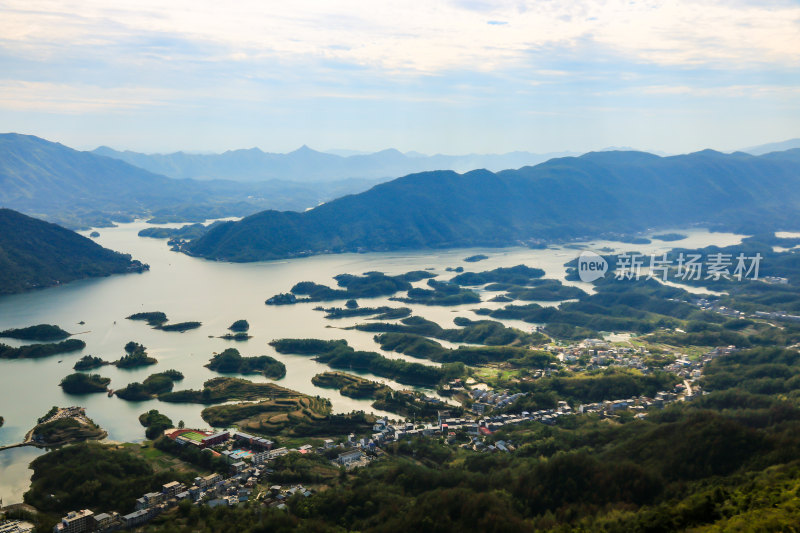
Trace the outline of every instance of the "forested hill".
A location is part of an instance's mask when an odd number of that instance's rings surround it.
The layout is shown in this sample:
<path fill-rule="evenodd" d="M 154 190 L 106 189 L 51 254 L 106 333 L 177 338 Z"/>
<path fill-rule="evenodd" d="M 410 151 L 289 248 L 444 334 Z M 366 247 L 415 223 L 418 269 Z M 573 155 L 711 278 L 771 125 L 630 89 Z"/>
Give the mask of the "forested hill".
<path fill-rule="evenodd" d="M 40 287 L 45 287 L 84 278 L 128 272 L 140 272 L 148 268 L 137 261 L 131 260 L 130 256 L 111 251 L 80 235 L 57 225 L 32 218 L 9 209 L 0 209 L 0 294 L 9 294 Z"/>
<path fill-rule="evenodd" d="M 377 186 L 361 194 L 347 196 L 302 213 L 266 211 L 215 228 L 186 248 L 188 253 L 209 258 L 234 261 L 253 261 L 319 253 L 473 246 L 500 246 L 532 241 L 596 236 L 612 233 L 630 233 L 654 227 L 671 227 L 703 224 L 722 229 L 796 228 L 800 206 L 800 161 L 789 152 L 784 158 L 774 154 L 757 157 L 742 153 L 726 154 L 708 150 L 691 154 L 664 158 L 641 152 L 601 152 L 551 160 L 536 166 L 494 173 L 479 169 L 462 175 L 448 170 L 409 175 Z"/>

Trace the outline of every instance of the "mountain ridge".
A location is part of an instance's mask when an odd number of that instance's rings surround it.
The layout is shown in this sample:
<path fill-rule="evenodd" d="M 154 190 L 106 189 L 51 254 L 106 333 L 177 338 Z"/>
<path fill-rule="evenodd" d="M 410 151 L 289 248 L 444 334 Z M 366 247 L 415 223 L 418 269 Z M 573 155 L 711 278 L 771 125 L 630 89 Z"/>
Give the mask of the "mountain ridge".
<path fill-rule="evenodd" d="M 99 147 L 91 152 L 122 160 L 141 168 L 178 179 L 191 178 L 203 180 L 218 179 L 228 179 L 246 182 L 274 179 L 303 182 L 353 178 L 372 179 L 387 179 L 422 171 L 450 169 L 464 172 L 478 168 L 499 170 L 540 163 L 553 157 L 572 154 L 568 152 L 541 154 L 519 151 L 502 154 L 433 155 L 417 154 L 405 154 L 394 148 L 389 148 L 372 153 L 354 153 L 346 155 L 317 151 L 305 145 L 285 154 L 267 152 L 257 148 L 231 150 L 218 154 L 190 154 L 183 151 L 165 154 L 147 154 L 130 151 L 118 151 L 105 146 Z"/>
<path fill-rule="evenodd" d="M 509 245 L 595 237 L 607 234 L 628 234 L 654 227 L 701 224 L 728 229 L 794 224 L 800 208 L 800 161 L 705 150 L 686 155 L 662 157 L 642 152 L 591 152 L 581 156 L 553 159 L 538 165 L 494 173 L 482 169 L 461 174 L 451 171 L 436 171 L 413 174 L 377 185 L 365 192 L 340 198 L 305 212 L 264 211 L 235 222 L 223 224 L 185 247 L 187 253 L 211 259 L 235 261 L 254 261 L 326 253 Z"/>
<path fill-rule="evenodd" d="M 244 183 L 222 180 L 201 181 L 189 179 L 175 179 L 148 171 L 124 161 L 97 153 L 80 151 L 35 136 L 10 133 L 0 135 L 0 205 L 73 228 L 110 226 L 114 221 L 127 222 L 136 217 L 156 216 L 169 221 L 199 222 L 206 219 L 248 215 L 266 208 L 304 209 L 344 194 L 363 190 L 375 183 L 371 180 L 343 180 L 324 183 L 295 184 L 278 180 L 256 183 Z"/>

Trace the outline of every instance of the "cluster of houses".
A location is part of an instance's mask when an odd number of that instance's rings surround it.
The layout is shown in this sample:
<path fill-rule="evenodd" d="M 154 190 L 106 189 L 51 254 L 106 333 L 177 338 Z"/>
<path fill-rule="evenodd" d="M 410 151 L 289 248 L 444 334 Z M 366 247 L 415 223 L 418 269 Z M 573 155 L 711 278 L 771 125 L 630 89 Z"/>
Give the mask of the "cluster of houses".
<path fill-rule="evenodd" d="M 240 432 L 223 432 L 211 434 L 202 439 L 182 437 L 187 431 L 175 431 L 167 434 L 175 441 L 185 445 L 191 445 L 203 448 L 228 444 L 246 447 L 250 450 L 246 455 L 249 462 L 242 460 L 241 450 L 234 451 L 226 450 L 220 453 L 229 465 L 231 474 L 227 478 L 217 473 L 194 478 L 192 485 L 188 487 L 177 481 L 164 484 L 160 492 L 148 492 L 136 500 L 135 510 L 125 516 L 115 512 L 95 514 L 89 509 L 68 513 L 54 528 L 54 533 L 74 533 L 93 532 L 102 533 L 139 527 L 183 501 L 215 507 L 222 506 L 233 506 L 253 499 L 258 480 L 270 472 L 265 466 L 269 461 L 293 451 L 304 453 L 313 452 L 311 444 L 290 450 L 284 447 L 274 449 L 272 441 Z M 269 494 L 262 495 L 261 500 L 266 504 L 280 507 L 286 499 L 298 492 L 307 498 L 312 492 L 298 485 L 285 490 L 278 485 L 271 487 Z M 195 433 L 203 433 L 196 430 L 189 430 Z"/>
<path fill-rule="evenodd" d="M 491 409 L 502 408 L 511 404 L 519 398 L 525 395 L 524 393 L 509 394 L 503 391 L 496 391 L 477 389 L 472 389 L 469 393 L 473 400 L 472 409 L 476 413 L 481 414 Z"/>
<path fill-rule="evenodd" d="M 598 339 L 586 339 L 580 343 L 570 345 L 566 347 L 555 346 L 551 349 L 559 359 L 567 364 L 576 362 L 583 356 L 589 357 L 589 366 L 618 366 L 637 369 L 646 372 L 650 370 L 644 362 L 643 357 L 649 354 L 648 350 L 640 348 L 613 346 L 605 341 Z"/>
<path fill-rule="evenodd" d="M 139 527 L 182 501 L 188 501 L 198 505 L 203 504 L 212 507 L 237 505 L 254 499 L 258 496 L 261 502 L 274 507 L 285 508 L 284 502 L 293 495 L 298 493 L 305 497 L 312 496 L 312 491 L 299 485 L 284 489 L 279 485 L 272 486 L 267 494 L 254 494 L 259 478 L 268 472 L 252 464 L 241 469 L 233 469 L 234 473 L 228 479 L 219 474 L 212 474 L 194 479 L 192 486 L 188 487 L 177 481 L 164 484 L 160 492 L 149 492 L 136 500 L 135 510 L 131 513 L 124 515 L 115 512 L 95 514 L 89 509 L 67 513 L 53 529 L 53 533 L 78 533 L 91 532 L 102 533 Z"/>
<path fill-rule="evenodd" d="M 800 321 L 800 316 L 788 314 L 786 311 L 779 311 L 771 312 L 757 311 L 753 314 L 759 318 L 763 318 L 777 320 L 782 320 L 793 321 L 795 322 Z"/>

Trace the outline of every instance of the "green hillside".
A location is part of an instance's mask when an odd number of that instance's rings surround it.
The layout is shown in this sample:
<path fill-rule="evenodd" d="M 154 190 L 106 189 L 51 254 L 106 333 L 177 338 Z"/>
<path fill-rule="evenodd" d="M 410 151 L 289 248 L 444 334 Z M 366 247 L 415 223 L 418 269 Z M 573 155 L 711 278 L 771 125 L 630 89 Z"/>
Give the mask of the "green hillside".
<path fill-rule="evenodd" d="M 127 255 L 106 249 L 87 238 L 57 225 L 32 218 L 9 209 L 0 209 L 0 294 L 16 293 L 31 289 L 51 286 L 79 279 L 121 273 L 146 271 L 149 267 Z"/>
<path fill-rule="evenodd" d="M 410 175 L 376 186 L 362 194 L 347 196 L 302 213 L 265 211 L 236 222 L 223 223 L 187 246 L 185 251 L 193 255 L 231 261 L 252 261 L 325 253 L 478 246 L 500 246 L 570 238 L 623 235 L 655 227 L 670 227 L 702 224 L 721 229 L 795 228 L 800 200 L 800 164 L 791 157 L 756 157 L 740 153 L 728 155 L 708 150 L 692 154 L 663 158 L 642 152 L 598 152 L 575 158 L 554 159 L 540 165 L 495 173 L 479 169 L 462 175 L 447 170 Z"/>

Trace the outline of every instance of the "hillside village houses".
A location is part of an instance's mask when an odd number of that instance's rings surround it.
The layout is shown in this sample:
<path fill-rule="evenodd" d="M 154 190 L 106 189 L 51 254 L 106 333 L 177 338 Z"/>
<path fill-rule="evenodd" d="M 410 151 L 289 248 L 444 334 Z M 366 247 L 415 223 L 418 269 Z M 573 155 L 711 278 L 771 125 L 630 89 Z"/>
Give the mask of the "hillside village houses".
<path fill-rule="evenodd" d="M 637 417 L 646 416 L 647 409 L 662 407 L 671 402 L 690 400 L 703 393 L 695 381 L 702 373 L 702 367 L 713 359 L 735 352 L 736 347 L 718 347 L 695 360 L 679 358 L 664 368 L 686 379 L 673 390 L 658 392 L 653 398 L 636 397 L 579 405 L 573 409 L 566 401 L 559 401 L 555 408 L 531 412 L 482 414 L 485 409 L 507 408 L 525 394 L 475 389 L 468 392 L 472 398 L 475 418 L 451 416 L 448 410 L 439 410 L 436 423 L 418 424 L 378 419 L 373 426 L 371 437 L 357 438 L 354 434 L 338 444 L 331 439 L 325 439 L 322 446 L 316 449 L 307 444 L 294 449 L 281 448 L 273 449 L 274 444 L 271 440 L 232 430 L 215 433 L 198 440 L 181 436 L 187 432 L 199 432 L 199 430 L 168 430 L 165 434 L 179 443 L 204 448 L 229 444 L 250 450 L 245 460 L 231 450 L 223 450 L 220 454 L 231 467 L 228 477 L 216 474 L 195 478 L 189 488 L 176 481 L 165 484 L 159 492 L 148 492 L 138 499 L 133 513 L 121 515 L 115 512 L 95 514 L 88 509 L 68 513 L 53 529 L 54 533 L 104 532 L 138 527 L 182 501 L 189 500 L 193 505 L 226 506 L 236 505 L 254 499 L 253 488 L 269 477 L 268 462 L 291 452 L 306 453 L 323 453 L 342 448 L 333 462 L 347 469 L 363 465 L 383 453 L 379 446 L 393 442 L 415 438 L 444 438 L 451 443 L 455 442 L 457 433 L 464 433 L 470 441 L 459 446 L 481 452 L 512 453 L 515 449 L 511 442 L 486 440 L 497 430 L 507 426 L 533 421 L 553 425 L 560 417 L 592 413 L 602 416 L 614 416 L 622 410 L 635 412 Z M 638 356 L 631 351 L 608 349 L 598 340 L 569 347 L 559 352 L 566 359 L 589 349 L 594 357 L 606 357 L 616 363 L 638 364 Z M 307 498 L 312 492 L 299 485 L 285 489 L 275 484 L 260 500 L 261 504 L 284 508 L 286 499 L 297 494 Z"/>

